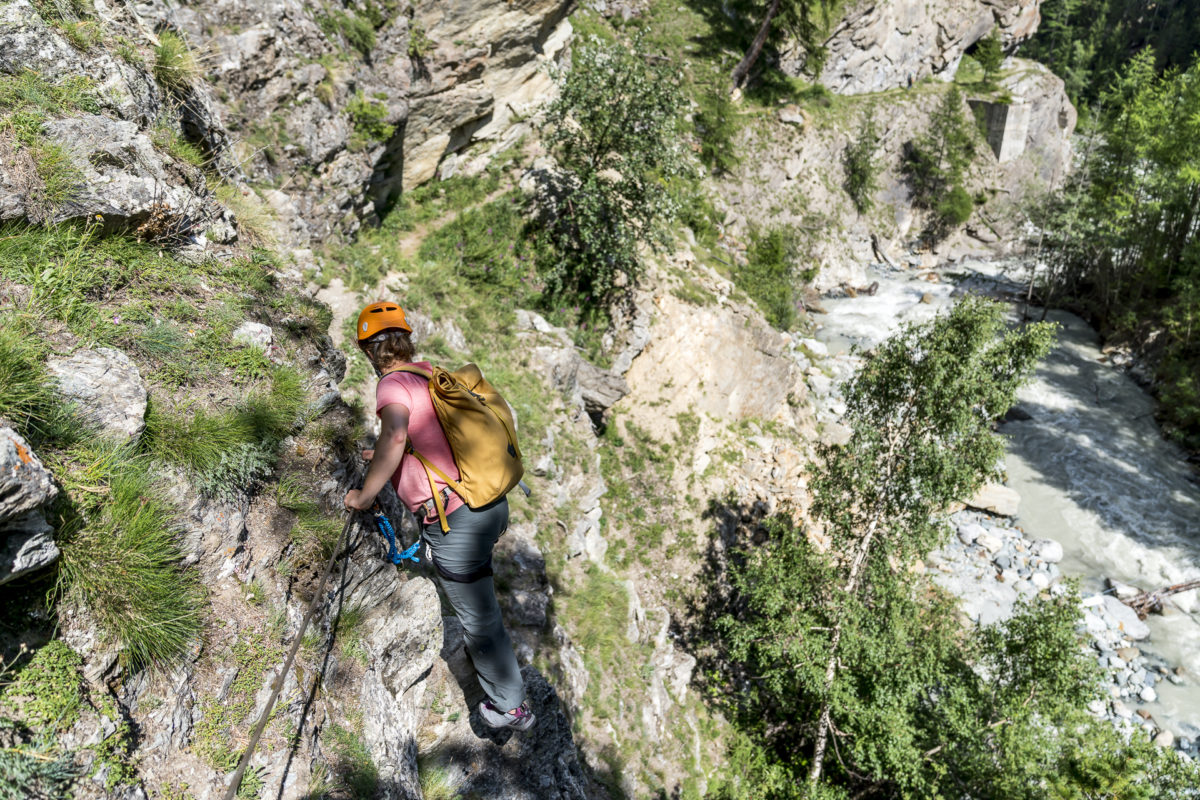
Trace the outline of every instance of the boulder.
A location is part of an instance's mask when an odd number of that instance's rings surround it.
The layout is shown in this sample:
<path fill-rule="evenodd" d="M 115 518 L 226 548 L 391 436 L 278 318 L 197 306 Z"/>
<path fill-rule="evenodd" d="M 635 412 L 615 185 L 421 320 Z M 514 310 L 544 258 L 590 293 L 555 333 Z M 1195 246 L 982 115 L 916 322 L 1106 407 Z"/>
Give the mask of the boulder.
<path fill-rule="evenodd" d="M 138 438 L 144 428 L 147 397 L 147 387 L 136 366 L 123 352 L 110 348 L 102 347 L 95 350 L 81 350 L 66 358 L 52 358 L 47 361 L 47 370 L 56 378 L 61 394 L 77 403 L 86 419 L 107 433 L 130 440 Z"/>
<path fill-rule="evenodd" d="M 1000 484 L 990 483 L 980 488 L 966 503 L 968 507 L 985 511 L 1002 516 L 1012 517 L 1017 515 L 1020 498 L 1017 492 Z"/>
<path fill-rule="evenodd" d="M 957 527 L 957 533 L 958 537 L 963 544 L 972 544 L 982 535 L 986 534 L 986 530 L 980 525 L 976 523 L 971 523 Z"/>
<path fill-rule="evenodd" d="M 1031 548 L 1033 553 L 1048 563 L 1057 563 L 1061 561 L 1065 555 L 1061 544 L 1056 541 L 1048 539 L 1040 539 L 1034 541 Z"/>
<path fill-rule="evenodd" d="M 68 200 L 55 210 L 51 218 L 55 221 L 101 217 L 106 227 L 139 229 L 145 238 L 169 240 L 173 244 L 199 243 L 210 238 L 223 242 L 232 241 L 226 218 L 228 214 L 208 191 L 202 175 L 197 168 L 180 162 L 156 148 L 150 137 L 133 122 L 113 119 L 100 115 L 82 114 L 47 122 L 44 129 L 47 137 L 63 146 L 80 174 L 80 181 Z"/>
<path fill-rule="evenodd" d="M 5 523 L 0 531 L 0 585 L 26 574 L 49 566 L 59 557 L 60 553 L 53 539 L 53 531 L 38 511 L 31 511 Z"/>
<path fill-rule="evenodd" d="M 1107 614 L 1116 622 L 1118 629 L 1122 631 L 1127 638 L 1135 641 L 1145 639 L 1150 636 L 1150 627 L 1138 617 L 1137 613 L 1118 599 L 1106 594 L 1103 599 L 1103 607 Z"/>
<path fill-rule="evenodd" d="M 257 348 L 265 352 L 269 351 L 273 340 L 273 333 L 270 326 L 252 321 L 245 321 L 233 332 L 232 337 L 234 341 L 248 346 Z"/>
<path fill-rule="evenodd" d="M 974 543 L 979 546 L 984 548 L 989 554 L 996 554 L 1003 546 L 1003 540 L 999 537 L 989 532 L 985 531 L 978 534 Z"/>
<path fill-rule="evenodd" d="M 0 525 L 31 512 L 55 498 L 58 492 L 50 475 L 24 438 L 9 427 L 0 427 Z"/>

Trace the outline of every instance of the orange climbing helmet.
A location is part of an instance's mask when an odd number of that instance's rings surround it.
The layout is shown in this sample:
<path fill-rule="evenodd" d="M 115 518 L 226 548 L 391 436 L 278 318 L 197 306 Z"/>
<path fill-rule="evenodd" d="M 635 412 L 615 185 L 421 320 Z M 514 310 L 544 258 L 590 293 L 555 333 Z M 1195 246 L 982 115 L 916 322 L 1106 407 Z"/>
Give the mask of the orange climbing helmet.
<path fill-rule="evenodd" d="M 411 333 L 412 329 L 407 322 L 403 309 L 395 302 L 383 301 L 370 304 L 363 309 L 358 317 L 357 332 L 357 339 L 360 346 L 369 338 L 383 331 L 391 329 L 398 329 Z"/>

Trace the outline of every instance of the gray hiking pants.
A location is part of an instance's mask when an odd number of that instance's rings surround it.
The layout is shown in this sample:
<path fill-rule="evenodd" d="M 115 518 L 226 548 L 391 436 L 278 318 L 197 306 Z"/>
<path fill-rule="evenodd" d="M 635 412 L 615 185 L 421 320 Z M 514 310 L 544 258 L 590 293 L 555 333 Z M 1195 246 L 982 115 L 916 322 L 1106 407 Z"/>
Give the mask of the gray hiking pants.
<path fill-rule="evenodd" d="M 439 583 L 463 626 L 467 648 L 483 689 L 496 708 L 505 711 L 518 707 L 525 698 L 524 684 L 509 636 L 503 625 L 493 583 L 491 564 L 493 546 L 508 526 L 509 512 L 507 500 L 503 499 L 477 511 L 463 505 L 448 516 L 450 531 L 444 535 L 437 520 L 424 525 L 422 536 L 438 576 Z"/>

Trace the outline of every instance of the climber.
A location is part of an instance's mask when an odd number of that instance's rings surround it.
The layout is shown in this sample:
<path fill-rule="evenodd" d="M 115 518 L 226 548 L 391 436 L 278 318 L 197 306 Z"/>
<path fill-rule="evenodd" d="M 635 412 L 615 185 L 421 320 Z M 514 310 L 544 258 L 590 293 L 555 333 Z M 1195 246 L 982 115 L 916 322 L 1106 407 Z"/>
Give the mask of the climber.
<path fill-rule="evenodd" d="M 415 450 L 454 480 L 460 479 L 451 448 L 436 415 L 426 378 L 396 369 L 413 364 L 429 372 L 429 362 L 416 362 L 410 327 L 399 304 L 386 302 L 368 305 L 358 317 L 358 343 L 380 377 L 376 390 L 376 412 L 382 425 L 375 450 L 362 453 L 370 463 L 362 488 L 348 491 L 344 503 L 349 509 L 368 510 L 389 479 L 403 503 L 418 517 L 427 554 L 435 567 L 439 583 L 464 628 L 467 650 L 486 696 L 479 706 L 480 716 L 489 727 L 528 730 L 535 722 L 509 635 L 504 628 L 492 578 L 492 549 L 507 527 L 510 509 L 504 497 L 482 508 L 470 508 L 447 484 L 426 471 L 411 451 Z M 445 531 L 439 521 L 431 481 L 438 486 L 449 531 Z"/>

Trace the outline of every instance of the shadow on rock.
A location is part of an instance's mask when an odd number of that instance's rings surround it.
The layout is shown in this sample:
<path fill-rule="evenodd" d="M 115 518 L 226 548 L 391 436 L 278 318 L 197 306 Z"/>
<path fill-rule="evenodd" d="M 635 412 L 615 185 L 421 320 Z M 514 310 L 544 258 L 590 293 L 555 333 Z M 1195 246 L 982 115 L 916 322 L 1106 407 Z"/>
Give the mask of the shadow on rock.
<path fill-rule="evenodd" d="M 580 754 L 574 740 L 571 727 L 558 694 L 533 665 L 521 669 L 529 700 L 537 719 L 535 726 L 526 732 L 490 729 L 481 719 L 477 708 L 484 695 L 465 649 L 462 628 L 456 617 L 445 617 L 442 661 L 436 665 L 430 684 L 436 700 L 422 732 L 421 759 L 423 781 L 432 771 L 454 788 L 456 795 L 503 800 L 597 800 L 610 798 Z"/>

